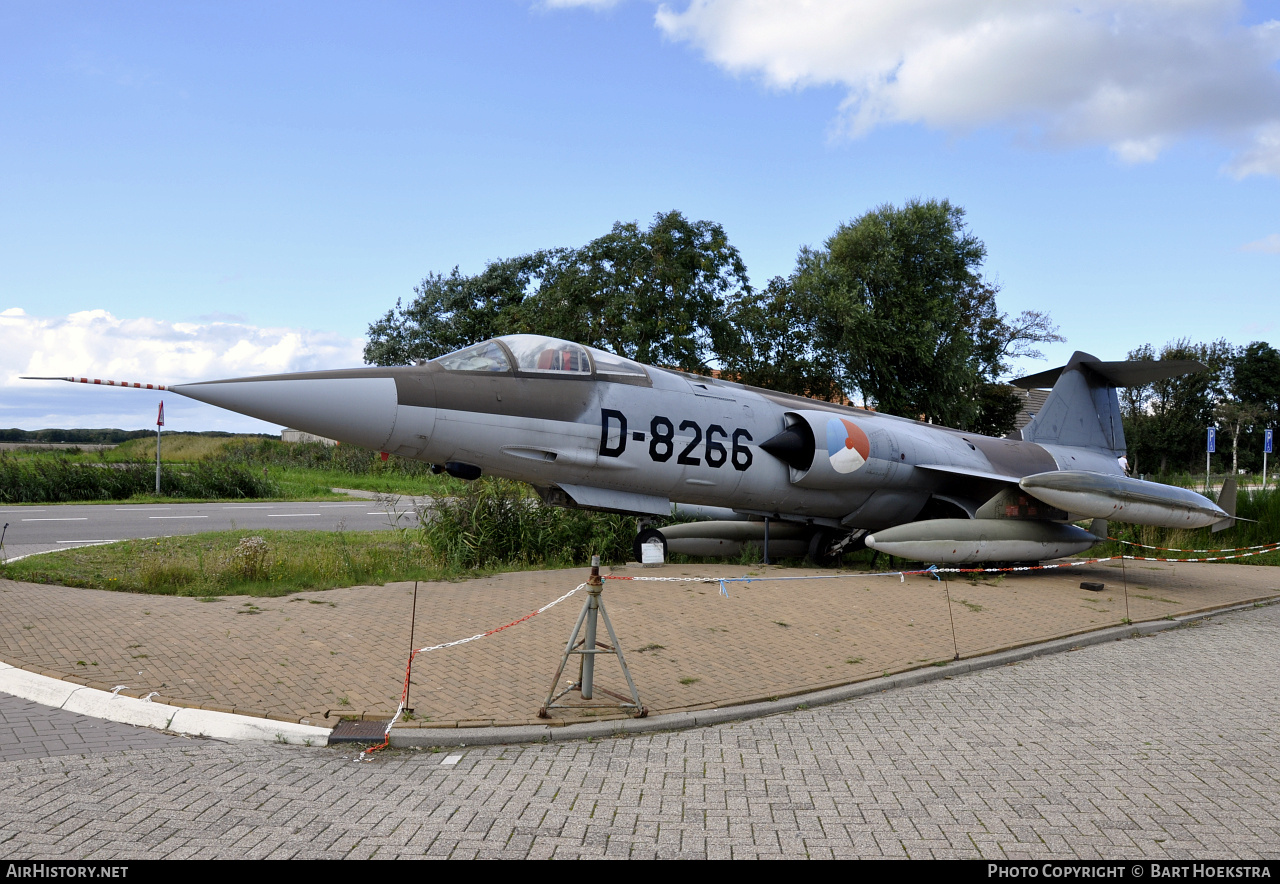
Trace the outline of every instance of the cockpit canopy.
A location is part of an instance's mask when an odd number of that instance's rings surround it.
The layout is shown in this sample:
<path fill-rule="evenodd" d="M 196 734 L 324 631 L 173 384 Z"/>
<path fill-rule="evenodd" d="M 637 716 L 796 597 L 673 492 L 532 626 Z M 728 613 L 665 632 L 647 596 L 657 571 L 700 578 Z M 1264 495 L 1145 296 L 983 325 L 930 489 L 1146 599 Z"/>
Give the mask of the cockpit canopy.
<path fill-rule="evenodd" d="M 434 362 L 445 370 L 454 371 L 512 373 L 537 376 L 645 380 L 647 376 L 644 366 L 631 360 L 571 342 L 539 335 L 517 334 L 492 339 L 437 358 Z"/>

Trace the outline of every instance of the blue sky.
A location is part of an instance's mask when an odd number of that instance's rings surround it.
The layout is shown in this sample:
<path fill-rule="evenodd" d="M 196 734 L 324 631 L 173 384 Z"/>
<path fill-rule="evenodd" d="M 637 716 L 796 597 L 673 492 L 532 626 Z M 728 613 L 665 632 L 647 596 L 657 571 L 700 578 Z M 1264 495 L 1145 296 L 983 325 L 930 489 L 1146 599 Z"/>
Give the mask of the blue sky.
<path fill-rule="evenodd" d="M 878 205 L 944 197 L 966 209 L 971 228 L 988 246 L 987 274 L 1002 284 L 1002 310 L 1047 309 L 1068 339 L 1029 371 L 1061 363 L 1077 348 L 1114 360 L 1136 346 L 1176 339 L 1280 342 L 1280 29 L 1271 6 L 1216 0 L 1115 0 L 876 4 L 858 0 L 622 2 L 328 3 L 72 3 L 10 1 L 0 12 L 0 426 L 146 426 L 154 422 L 155 394 L 18 382 L 17 374 L 83 374 L 157 383 L 356 364 L 366 328 L 429 272 L 477 271 L 489 260 L 595 238 L 620 219 L 643 222 L 669 209 L 723 224 L 757 284 L 790 271 L 800 245 L 818 245 L 841 224 Z M 251 429 L 266 425 L 172 398 L 166 404 L 171 429 Z"/>

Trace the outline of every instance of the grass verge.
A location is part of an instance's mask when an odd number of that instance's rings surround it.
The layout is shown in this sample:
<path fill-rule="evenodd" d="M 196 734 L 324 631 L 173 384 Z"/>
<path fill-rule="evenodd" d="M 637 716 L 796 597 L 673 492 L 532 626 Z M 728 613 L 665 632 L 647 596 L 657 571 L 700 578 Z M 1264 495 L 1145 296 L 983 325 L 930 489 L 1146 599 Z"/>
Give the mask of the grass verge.
<path fill-rule="evenodd" d="M 151 594 L 202 597 L 229 595 L 272 597 L 302 591 L 409 580 L 433 580 L 455 576 L 436 563 L 416 532 L 377 531 L 373 532 L 255 531 L 242 530 L 134 541 L 64 550 L 0 565 L 0 577 L 20 581 Z"/>

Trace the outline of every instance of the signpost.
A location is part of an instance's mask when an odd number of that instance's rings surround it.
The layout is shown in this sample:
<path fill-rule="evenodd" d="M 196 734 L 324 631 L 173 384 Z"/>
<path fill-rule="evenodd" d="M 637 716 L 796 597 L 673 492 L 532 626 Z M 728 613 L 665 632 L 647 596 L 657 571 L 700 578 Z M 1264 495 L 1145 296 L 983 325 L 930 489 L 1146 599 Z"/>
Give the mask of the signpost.
<path fill-rule="evenodd" d="M 160 493 L 161 489 L 161 429 L 164 425 L 163 400 L 159 405 L 159 409 L 157 423 L 157 441 L 156 464 L 155 491 L 157 497 Z"/>
<path fill-rule="evenodd" d="M 1264 453 L 1262 473 L 1262 486 L 1265 491 L 1267 480 L 1267 457 L 1273 450 L 1273 429 L 1268 428 L 1264 430 Z"/>
<path fill-rule="evenodd" d="M 1210 486 L 1211 456 L 1216 450 L 1216 427 L 1209 427 L 1207 431 L 1206 475 L 1206 493 Z"/>

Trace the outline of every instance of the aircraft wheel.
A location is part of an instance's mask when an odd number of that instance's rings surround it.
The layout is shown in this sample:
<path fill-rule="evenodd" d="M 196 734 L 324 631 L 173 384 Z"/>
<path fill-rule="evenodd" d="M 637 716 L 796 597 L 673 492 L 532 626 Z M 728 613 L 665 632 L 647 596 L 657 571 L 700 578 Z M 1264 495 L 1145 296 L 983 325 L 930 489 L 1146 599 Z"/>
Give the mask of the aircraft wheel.
<path fill-rule="evenodd" d="M 667 557 L 667 541 L 664 535 L 656 529 L 652 528 L 645 528 L 638 533 L 635 538 L 633 544 L 633 551 L 636 562 L 643 562 L 642 548 L 643 544 L 655 541 L 661 542 L 664 562 Z"/>
<path fill-rule="evenodd" d="M 837 557 L 830 554 L 833 537 L 829 532 L 822 530 L 816 530 L 810 538 L 806 559 L 812 565 L 822 567 L 832 565 Z"/>

